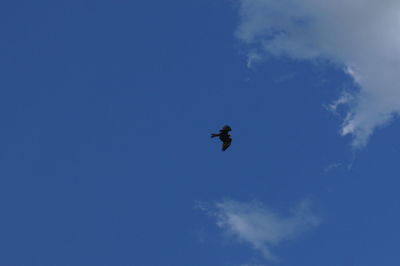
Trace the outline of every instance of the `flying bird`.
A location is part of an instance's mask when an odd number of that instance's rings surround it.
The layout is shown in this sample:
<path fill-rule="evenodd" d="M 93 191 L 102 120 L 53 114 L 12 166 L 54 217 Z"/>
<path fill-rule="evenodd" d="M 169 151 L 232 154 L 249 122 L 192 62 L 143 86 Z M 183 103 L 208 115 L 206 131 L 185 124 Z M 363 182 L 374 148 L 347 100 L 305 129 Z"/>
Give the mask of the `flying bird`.
<path fill-rule="evenodd" d="M 222 147 L 222 151 L 224 151 L 231 145 L 232 139 L 230 134 L 228 132 L 232 130 L 230 126 L 226 125 L 218 132 L 220 133 L 213 133 L 211 134 L 211 138 L 218 137 L 223 143 Z"/>

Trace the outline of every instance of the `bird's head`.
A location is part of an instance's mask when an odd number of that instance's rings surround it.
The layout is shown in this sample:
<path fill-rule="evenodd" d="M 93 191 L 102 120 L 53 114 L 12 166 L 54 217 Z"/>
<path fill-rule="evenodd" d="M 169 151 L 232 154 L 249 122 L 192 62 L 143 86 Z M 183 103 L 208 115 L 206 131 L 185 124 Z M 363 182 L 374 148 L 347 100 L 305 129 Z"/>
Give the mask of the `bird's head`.
<path fill-rule="evenodd" d="M 223 128 L 223 130 L 231 131 L 232 130 L 230 126 L 229 125 L 225 125 Z"/>

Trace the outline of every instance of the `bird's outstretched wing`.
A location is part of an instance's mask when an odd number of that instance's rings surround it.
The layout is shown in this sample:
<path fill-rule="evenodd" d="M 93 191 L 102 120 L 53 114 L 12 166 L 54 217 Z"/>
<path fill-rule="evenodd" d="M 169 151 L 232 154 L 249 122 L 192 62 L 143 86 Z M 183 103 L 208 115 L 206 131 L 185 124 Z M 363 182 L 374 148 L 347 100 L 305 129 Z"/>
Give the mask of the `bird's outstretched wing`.
<path fill-rule="evenodd" d="M 223 141 L 222 150 L 223 151 L 224 151 L 231 145 L 232 139 L 229 137 L 225 137 L 227 138 L 220 139 Z"/>

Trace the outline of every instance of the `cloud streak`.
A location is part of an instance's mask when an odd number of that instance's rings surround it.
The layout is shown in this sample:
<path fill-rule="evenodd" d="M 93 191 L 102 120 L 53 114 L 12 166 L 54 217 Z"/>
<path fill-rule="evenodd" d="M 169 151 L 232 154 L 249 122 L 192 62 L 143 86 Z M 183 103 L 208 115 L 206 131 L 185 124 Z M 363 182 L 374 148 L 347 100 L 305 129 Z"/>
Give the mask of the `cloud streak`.
<path fill-rule="evenodd" d="M 283 242 L 294 238 L 307 230 L 315 227 L 320 223 L 320 219 L 311 212 L 308 202 L 303 202 L 293 210 L 289 216 L 282 216 L 272 211 L 264 205 L 256 202 L 246 203 L 230 200 L 220 201 L 215 205 L 216 211 L 212 213 L 217 219 L 217 226 L 241 242 L 249 244 L 255 249 L 259 251 L 267 259 L 273 261 L 279 260 L 271 253 L 271 248 L 278 245 Z"/>
<path fill-rule="evenodd" d="M 235 36 L 248 45 L 251 51 L 251 59 L 260 58 L 255 56 L 254 49 L 261 55 L 285 56 L 296 59 L 309 60 L 322 59 L 330 62 L 340 67 L 353 78 L 359 90 L 353 93 L 355 98 L 350 101 L 343 101 L 343 97 L 338 103 L 346 105 L 349 109 L 339 132 L 343 135 L 353 135 L 353 147 L 360 148 L 364 146 L 375 129 L 388 123 L 392 118 L 400 113 L 400 74 L 400 34 L 398 30 L 400 26 L 400 1 L 396 0 L 294 0 L 239 0 L 240 23 Z"/>

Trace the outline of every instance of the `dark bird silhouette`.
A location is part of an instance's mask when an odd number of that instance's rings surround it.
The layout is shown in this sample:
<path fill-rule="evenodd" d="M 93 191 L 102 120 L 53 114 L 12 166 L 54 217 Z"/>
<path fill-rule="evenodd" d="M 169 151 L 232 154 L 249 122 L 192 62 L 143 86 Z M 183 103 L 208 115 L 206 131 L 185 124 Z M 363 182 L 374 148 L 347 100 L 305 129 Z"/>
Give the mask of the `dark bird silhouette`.
<path fill-rule="evenodd" d="M 223 143 L 222 147 L 222 151 L 224 151 L 231 145 L 232 139 L 230 134 L 228 132 L 232 130 L 230 126 L 226 125 L 220 130 L 220 133 L 213 133 L 211 134 L 211 138 L 218 137 Z"/>

